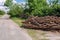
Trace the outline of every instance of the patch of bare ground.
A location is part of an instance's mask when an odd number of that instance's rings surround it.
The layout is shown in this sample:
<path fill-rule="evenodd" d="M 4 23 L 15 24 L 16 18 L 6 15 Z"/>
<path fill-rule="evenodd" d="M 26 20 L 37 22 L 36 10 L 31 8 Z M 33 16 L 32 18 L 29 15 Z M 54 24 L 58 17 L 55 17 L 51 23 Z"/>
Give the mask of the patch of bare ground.
<path fill-rule="evenodd" d="M 29 29 L 25 29 L 32 38 L 34 40 L 60 40 L 60 33 L 57 31 L 47 31 L 39 30 Z"/>

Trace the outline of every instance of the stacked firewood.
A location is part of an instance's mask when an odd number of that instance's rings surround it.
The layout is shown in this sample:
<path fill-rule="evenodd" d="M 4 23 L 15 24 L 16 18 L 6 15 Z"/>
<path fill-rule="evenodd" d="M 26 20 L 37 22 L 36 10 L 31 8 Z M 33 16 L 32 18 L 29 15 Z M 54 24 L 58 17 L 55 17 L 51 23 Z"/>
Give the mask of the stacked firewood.
<path fill-rule="evenodd" d="M 49 16 L 39 17 L 35 16 L 37 17 L 32 16 L 34 17 L 29 17 L 28 19 L 23 22 L 23 26 L 27 28 L 31 28 L 40 29 L 55 29 L 53 30 L 58 29 L 60 30 L 60 17 L 53 16 Z"/>

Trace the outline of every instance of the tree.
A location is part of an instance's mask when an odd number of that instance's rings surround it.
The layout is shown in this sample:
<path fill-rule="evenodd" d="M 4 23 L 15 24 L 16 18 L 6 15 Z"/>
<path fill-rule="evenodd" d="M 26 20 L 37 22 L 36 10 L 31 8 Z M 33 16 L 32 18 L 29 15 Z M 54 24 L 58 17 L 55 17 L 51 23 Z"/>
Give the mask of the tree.
<path fill-rule="evenodd" d="M 20 5 L 16 4 L 12 5 L 9 12 L 7 13 L 11 15 L 11 17 L 19 17 L 20 13 L 21 15 L 23 11 L 23 9 Z"/>
<path fill-rule="evenodd" d="M 58 4 L 60 0 L 48 0 L 49 4 L 49 5 L 53 6 Z"/>
<path fill-rule="evenodd" d="M 60 0 L 48 0 L 48 1 L 50 5 L 49 6 L 51 7 L 49 7 L 51 10 L 51 14 L 56 16 L 60 16 Z"/>
<path fill-rule="evenodd" d="M 13 4 L 12 1 L 13 0 L 5 0 L 7 1 L 3 4 L 8 7 L 9 7 Z"/>
<path fill-rule="evenodd" d="M 29 12 L 30 13 L 32 14 L 30 15 L 38 15 L 39 16 L 43 15 L 42 9 L 43 11 L 44 7 L 46 7 L 47 5 L 47 4 L 46 0 L 28 0 Z"/>

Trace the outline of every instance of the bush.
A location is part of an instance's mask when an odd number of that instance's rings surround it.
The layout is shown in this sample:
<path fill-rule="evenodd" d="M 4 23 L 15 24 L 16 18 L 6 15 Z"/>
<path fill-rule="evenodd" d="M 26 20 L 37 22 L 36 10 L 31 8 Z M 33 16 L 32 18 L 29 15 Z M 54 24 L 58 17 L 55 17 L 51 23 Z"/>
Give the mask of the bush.
<path fill-rule="evenodd" d="M 21 15 L 23 11 L 23 9 L 20 5 L 16 4 L 12 5 L 9 12 L 7 13 L 10 15 L 12 16 L 10 17 L 19 17 L 20 13 Z"/>
<path fill-rule="evenodd" d="M 60 6 L 55 5 L 54 7 L 44 7 L 42 10 L 43 15 L 46 16 L 48 15 L 53 16 L 60 16 Z"/>
<path fill-rule="evenodd" d="M 53 15 L 54 10 L 53 9 L 52 7 L 45 7 L 42 11 L 44 15 L 44 16 L 51 15 L 49 16 Z"/>
<path fill-rule="evenodd" d="M 54 14 L 52 15 L 60 16 L 60 5 L 55 5 L 54 8 Z"/>
<path fill-rule="evenodd" d="M 52 1 L 50 0 L 50 1 L 48 1 L 49 2 L 49 4 L 46 2 L 46 0 L 38 0 L 38 1 L 37 0 L 28 0 L 28 6 L 29 6 L 29 9 L 28 11 L 31 15 L 33 15 L 33 16 L 47 16 L 47 15 L 56 15 L 56 16 L 60 16 L 60 5 L 58 0 L 54 0 Z M 51 1 L 51 2 L 50 1 Z"/>
<path fill-rule="evenodd" d="M 0 15 L 6 14 L 5 13 L 5 12 L 1 10 L 0 11 Z"/>

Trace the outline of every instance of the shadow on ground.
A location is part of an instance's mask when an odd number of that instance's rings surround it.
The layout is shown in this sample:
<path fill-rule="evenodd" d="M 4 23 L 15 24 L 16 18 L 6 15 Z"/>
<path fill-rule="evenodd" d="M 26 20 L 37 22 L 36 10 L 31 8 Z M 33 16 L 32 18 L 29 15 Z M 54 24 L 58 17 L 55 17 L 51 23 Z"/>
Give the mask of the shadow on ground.
<path fill-rule="evenodd" d="M 28 28 L 23 26 L 20 28 L 29 29 L 36 30 L 47 31 L 56 32 L 54 31 L 60 32 L 60 29 L 49 29 L 37 28 Z"/>

